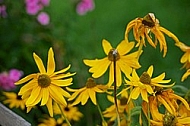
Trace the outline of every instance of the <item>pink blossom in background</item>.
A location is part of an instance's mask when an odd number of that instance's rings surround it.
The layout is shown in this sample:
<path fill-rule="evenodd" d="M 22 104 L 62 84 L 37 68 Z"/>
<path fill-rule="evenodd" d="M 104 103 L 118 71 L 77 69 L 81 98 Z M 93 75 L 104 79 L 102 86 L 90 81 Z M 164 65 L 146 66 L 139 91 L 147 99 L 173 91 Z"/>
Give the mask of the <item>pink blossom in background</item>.
<path fill-rule="evenodd" d="M 0 17 L 4 17 L 3 18 L 7 17 L 6 6 L 5 5 L 1 5 L 0 8 Z"/>
<path fill-rule="evenodd" d="M 88 11 L 92 11 L 94 9 L 95 5 L 93 0 L 83 0 L 79 2 L 76 8 L 77 13 L 80 15 L 85 15 Z"/>
<path fill-rule="evenodd" d="M 49 15 L 45 12 L 40 12 L 37 17 L 38 22 L 43 25 L 48 25 L 50 20 Z"/>
<path fill-rule="evenodd" d="M 23 72 L 16 69 L 12 69 L 8 72 L 4 72 L 0 73 L 0 89 L 7 90 L 7 91 L 15 88 L 15 84 L 14 83 L 20 79 L 23 74 Z"/>
<path fill-rule="evenodd" d="M 49 4 L 49 0 L 39 0 L 42 5 L 44 6 L 48 6 Z"/>
<path fill-rule="evenodd" d="M 36 15 L 42 8 L 42 7 L 41 5 L 40 7 L 39 0 L 25 0 L 26 8 L 27 13 L 31 15 Z"/>

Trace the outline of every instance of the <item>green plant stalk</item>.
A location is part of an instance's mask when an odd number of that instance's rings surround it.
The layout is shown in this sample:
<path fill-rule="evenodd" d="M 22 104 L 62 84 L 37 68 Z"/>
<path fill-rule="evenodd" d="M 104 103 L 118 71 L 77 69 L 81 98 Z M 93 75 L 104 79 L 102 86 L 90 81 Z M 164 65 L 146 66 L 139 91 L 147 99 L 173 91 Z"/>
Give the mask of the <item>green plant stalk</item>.
<path fill-rule="evenodd" d="M 102 120 L 102 122 L 106 122 L 103 116 L 102 112 L 98 103 L 97 103 L 96 107 L 97 105 L 97 107 Z"/>
<path fill-rule="evenodd" d="M 62 110 L 61 106 L 60 105 L 59 103 L 58 105 L 62 115 L 63 116 L 65 120 L 68 125 L 68 126 L 72 126 L 71 125 L 69 121 Z"/>

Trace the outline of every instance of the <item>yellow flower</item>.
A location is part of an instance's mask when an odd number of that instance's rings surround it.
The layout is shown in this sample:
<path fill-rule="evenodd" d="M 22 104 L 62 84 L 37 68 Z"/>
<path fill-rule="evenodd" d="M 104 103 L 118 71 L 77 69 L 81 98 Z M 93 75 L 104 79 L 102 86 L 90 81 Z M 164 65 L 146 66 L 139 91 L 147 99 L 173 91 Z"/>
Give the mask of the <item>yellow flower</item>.
<path fill-rule="evenodd" d="M 78 89 L 71 89 L 67 87 L 67 90 L 73 92 L 74 92 L 70 98 L 68 100 L 70 101 L 75 99 L 76 97 L 76 100 L 71 104 L 74 105 L 75 105 L 81 102 L 82 105 L 85 105 L 88 99 L 90 98 L 92 102 L 96 105 L 97 105 L 96 96 L 97 91 L 98 93 L 102 93 L 106 91 L 107 87 L 108 86 L 102 85 L 97 85 L 94 80 L 93 78 L 88 78 L 87 83 L 86 81 L 86 86 L 82 88 Z"/>
<path fill-rule="evenodd" d="M 76 73 L 70 74 L 71 73 L 64 74 L 70 67 L 70 65 L 66 68 L 59 71 L 55 72 L 55 67 L 54 54 L 52 48 L 50 48 L 48 54 L 47 71 L 46 71 L 42 61 L 34 52 L 33 55 L 33 56 L 36 63 L 40 72 L 41 73 L 37 73 L 31 74 L 27 76 L 15 83 L 17 85 L 24 83 L 26 83 L 20 90 L 18 94 L 18 95 L 22 95 L 22 99 L 26 99 L 26 107 L 28 108 L 27 112 L 29 112 L 33 106 L 34 106 L 40 102 L 41 100 L 41 106 L 46 105 L 50 114 L 50 116 L 53 116 L 52 101 L 53 100 L 59 104 L 66 106 L 68 104 L 67 103 L 64 97 L 70 97 L 70 94 L 61 88 L 62 87 L 68 86 L 72 84 L 72 78 L 68 78 Z"/>
<path fill-rule="evenodd" d="M 128 40 L 128 35 L 131 29 L 133 28 L 133 34 L 136 41 L 138 42 L 137 45 L 138 46 L 142 43 L 145 47 L 145 38 L 146 38 L 150 45 L 156 48 L 157 42 L 158 41 L 159 41 L 160 47 L 161 52 L 163 49 L 164 53 L 163 56 L 164 58 L 167 52 L 167 44 L 165 38 L 164 33 L 173 39 L 177 43 L 179 42 L 178 38 L 172 33 L 163 27 L 160 26 L 159 21 L 160 20 L 156 19 L 153 13 L 149 13 L 143 18 L 137 18 L 131 21 L 127 26 L 125 34 L 125 39 Z M 154 35 L 154 37 L 153 37 L 152 36 L 152 32 Z M 154 38 L 154 40 L 152 39 L 153 38 Z"/>
<path fill-rule="evenodd" d="M 108 41 L 104 40 L 103 39 L 102 44 L 103 48 L 106 55 L 107 55 L 106 57 L 102 59 L 88 60 L 84 60 L 84 63 L 92 68 L 89 69 L 89 72 L 93 73 L 92 76 L 93 78 L 97 78 L 101 76 L 107 71 L 107 70 L 109 66 L 109 79 L 108 86 L 111 86 L 114 81 L 114 63 L 113 65 L 114 58 L 113 53 L 116 52 L 117 52 L 116 59 L 116 68 L 117 82 L 117 86 L 120 86 L 122 82 L 121 72 L 123 72 L 126 76 L 126 74 L 130 74 L 132 72 L 132 68 L 136 69 L 139 68 L 140 68 L 140 66 L 137 59 L 137 52 L 132 53 L 127 55 L 126 54 L 130 52 L 134 46 L 134 42 L 127 42 L 124 40 L 118 45 L 116 49 L 114 49 Z"/>
<path fill-rule="evenodd" d="M 4 100 L 3 103 L 5 104 L 9 104 L 10 109 L 11 108 L 15 108 L 13 107 L 17 108 L 21 108 L 23 111 L 25 108 L 25 100 L 22 100 L 21 97 L 16 94 L 17 93 L 11 92 L 3 92 L 3 94 L 8 98 Z"/>
<path fill-rule="evenodd" d="M 123 121 L 125 118 L 125 114 L 128 113 L 128 109 L 130 111 L 134 106 L 132 103 L 130 107 L 128 103 L 127 105 L 128 98 L 128 94 L 125 90 L 124 92 L 122 92 L 121 96 L 118 100 L 117 98 L 118 108 L 119 117 L 122 118 Z M 113 103 L 114 104 L 107 108 L 106 109 L 103 113 L 104 117 L 109 118 L 110 118 L 109 121 L 111 122 L 115 120 L 117 118 L 116 107 L 114 103 L 114 99 L 113 97 L 108 95 L 107 97 L 109 101 Z"/>
<path fill-rule="evenodd" d="M 75 121 L 79 121 L 80 119 L 83 115 L 79 110 L 78 112 L 78 108 L 73 106 L 70 104 L 66 105 L 68 106 L 61 106 L 61 108 L 66 117 L 69 121 L 74 120 Z M 61 115 L 62 114 L 58 105 L 57 104 L 56 102 L 53 106 L 54 112 L 54 114 L 57 114 L 55 115 L 60 114 Z"/>
<path fill-rule="evenodd" d="M 184 53 L 180 60 L 181 63 L 184 64 L 182 68 L 186 68 L 187 69 L 186 73 L 182 76 L 181 81 L 184 81 L 190 74 L 190 47 L 181 42 L 177 43 L 176 46 L 178 46 Z"/>
<path fill-rule="evenodd" d="M 40 126 L 68 126 L 68 124 L 67 123 L 63 123 L 63 120 L 59 120 L 61 119 L 59 117 L 57 120 L 54 118 L 50 117 L 46 119 L 44 119 L 40 122 L 43 122 L 37 125 Z"/>
<path fill-rule="evenodd" d="M 132 76 L 128 76 L 126 77 L 130 80 L 129 81 L 125 79 L 125 80 L 128 86 L 129 84 L 133 89 L 130 94 L 129 99 L 130 101 L 131 97 L 133 99 L 137 99 L 141 93 L 141 95 L 143 100 L 147 102 L 148 102 L 148 94 L 152 94 L 154 93 L 154 89 L 157 87 L 163 88 L 164 87 L 171 87 L 175 84 L 167 85 L 161 85 L 164 83 L 168 83 L 171 81 L 169 80 L 163 80 L 165 77 L 165 73 L 163 73 L 160 75 L 154 78 L 152 78 L 153 71 L 153 67 L 152 65 L 148 68 L 147 72 L 145 72 L 139 77 L 135 69 L 132 73 Z"/>

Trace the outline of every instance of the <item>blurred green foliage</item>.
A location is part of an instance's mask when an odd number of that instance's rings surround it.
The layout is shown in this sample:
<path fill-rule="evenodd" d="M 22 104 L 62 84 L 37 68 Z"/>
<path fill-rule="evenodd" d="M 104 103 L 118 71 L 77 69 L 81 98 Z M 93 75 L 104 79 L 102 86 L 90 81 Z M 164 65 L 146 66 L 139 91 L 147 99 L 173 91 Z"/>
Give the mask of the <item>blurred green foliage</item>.
<path fill-rule="evenodd" d="M 49 13 L 51 20 L 49 26 L 43 26 L 38 23 L 35 16 L 28 15 L 25 10 L 24 0 L 18 0 L 15 1 L 9 0 L 4 1 L 7 7 L 8 18 L 0 18 L 0 71 L 8 70 L 12 68 L 22 69 L 25 75 L 35 72 L 38 72 L 38 70 L 32 56 L 33 51 L 34 52 L 39 55 L 46 64 L 48 47 L 53 47 L 56 59 L 57 69 L 60 69 L 72 64 L 71 72 L 78 72 L 74 77 L 74 83 L 72 87 L 77 88 L 82 87 L 85 83 L 86 79 L 92 75 L 88 73 L 88 68 L 83 63 L 82 59 L 88 59 L 103 58 L 105 55 L 103 51 L 101 43 L 102 39 L 107 39 L 115 48 L 123 38 L 124 40 L 124 35 L 126 26 L 130 21 L 137 17 L 144 17 L 148 12 L 153 12 L 159 20 L 161 25 L 175 34 L 179 39 L 181 41 L 188 45 L 190 41 L 189 37 L 190 31 L 190 24 L 189 26 L 190 15 L 187 13 L 190 12 L 190 2 L 187 0 L 182 1 L 178 0 L 169 1 L 163 0 L 156 0 L 152 1 L 146 0 L 99 0 L 95 0 L 95 9 L 83 16 L 77 15 L 75 8 L 78 1 L 70 0 L 51 0 L 50 5 L 44 9 Z M 183 66 L 180 63 L 180 59 L 183 53 L 174 45 L 174 41 L 170 38 L 166 36 L 168 48 L 168 52 L 165 58 L 163 58 L 159 50 L 159 46 L 155 49 L 148 44 L 140 58 L 141 67 L 138 72 L 141 73 L 146 70 L 149 66 L 153 64 L 155 69 L 153 74 L 157 75 L 163 72 L 167 73 L 165 78 L 170 79 L 177 84 L 181 84 L 186 87 L 190 88 L 189 79 L 182 83 L 180 80 L 185 70 L 179 70 Z M 91 125 L 100 124 L 100 120 L 101 120 L 97 112 L 97 108 L 89 102 L 85 107 L 81 107 L 84 117 L 78 125 Z M 104 97 L 98 97 L 101 105 L 105 107 L 110 103 L 105 103 Z M 100 83 L 107 83 L 107 78 L 102 78 L 96 81 Z M 31 115 L 36 115 L 33 111 L 28 114 Z M 99 120 L 93 120 L 98 115 Z M 130 40 L 134 40 L 132 36 L 130 36 Z M 26 119 L 31 122 L 31 119 Z M 26 117 L 27 113 L 23 116 Z"/>

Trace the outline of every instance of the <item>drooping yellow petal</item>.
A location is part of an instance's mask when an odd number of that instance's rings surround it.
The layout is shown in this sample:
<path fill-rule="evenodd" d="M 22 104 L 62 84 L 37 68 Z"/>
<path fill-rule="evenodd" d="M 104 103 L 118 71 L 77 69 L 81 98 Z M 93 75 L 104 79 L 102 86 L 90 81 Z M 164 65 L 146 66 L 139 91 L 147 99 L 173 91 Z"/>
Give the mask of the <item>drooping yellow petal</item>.
<path fill-rule="evenodd" d="M 117 62 L 116 63 L 116 82 L 118 87 L 120 87 L 122 83 L 122 79 L 121 72 L 120 68 Z M 110 67 L 111 67 L 111 66 L 110 65 Z"/>
<path fill-rule="evenodd" d="M 142 89 L 144 90 L 141 90 L 141 94 L 142 98 L 144 101 L 148 102 L 148 97 L 146 89 Z"/>
<path fill-rule="evenodd" d="M 15 85 L 17 85 L 27 82 L 32 79 L 36 79 L 37 77 L 37 75 L 35 74 L 31 74 L 27 76 L 16 82 Z"/>
<path fill-rule="evenodd" d="M 132 91 L 131 94 L 130 94 L 132 99 L 137 99 L 139 96 L 141 92 L 141 91 L 139 87 L 135 87 Z"/>
<path fill-rule="evenodd" d="M 40 57 L 34 53 L 33 52 L 33 56 L 39 70 L 41 74 L 47 73 L 46 72 L 46 71 L 43 63 Z"/>
<path fill-rule="evenodd" d="M 75 101 L 71 104 L 73 105 L 76 105 L 82 101 L 82 94 L 79 94 Z"/>
<path fill-rule="evenodd" d="M 190 125 L 190 117 L 186 117 L 182 118 L 178 118 L 178 123 L 181 124 L 185 124 L 181 126 L 184 126 L 186 124 L 188 126 Z M 177 124 L 177 126 L 178 126 L 178 125 Z"/>
<path fill-rule="evenodd" d="M 62 95 L 58 92 L 57 93 L 57 88 L 59 88 L 53 85 L 51 85 L 47 87 L 49 91 L 51 98 L 57 102 L 57 103 L 62 105 L 65 106 L 67 105 L 67 103 Z"/>
<path fill-rule="evenodd" d="M 55 64 L 54 57 L 54 53 L 52 48 L 50 48 L 48 53 L 48 57 L 47 68 L 47 74 L 50 75 L 54 73 L 55 69 Z"/>
<path fill-rule="evenodd" d="M 181 81 L 184 81 L 190 74 L 190 70 L 189 68 L 183 76 L 182 75 Z"/>
<path fill-rule="evenodd" d="M 42 95 L 42 99 L 41 104 L 42 106 L 46 104 L 48 102 L 50 95 L 49 97 L 49 93 L 48 88 L 42 88 L 41 91 Z"/>
<path fill-rule="evenodd" d="M 113 62 L 112 62 L 109 69 L 109 80 L 107 85 L 108 85 L 109 88 L 113 83 L 114 81 L 114 73 Z"/>
<path fill-rule="evenodd" d="M 49 98 L 46 105 L 48 109 L 48 111 L 51 117 L 53 117 L 53 111 L 52 102 L 52 98 Z"/>
<path fill-rule="evenodd" d="M 163 27 L 159 26 L 161 27 L 158 27 L 160 31 L 161 31 L 170 37 L 177 43 L 179 42 L 178 38 L 172 33 Z"/>
<path fill-rule="evenodd" d="M 174 113 L 171 108 L 168 104 L 162 97 L 158 95 L 157 98 L 159 102 L 163 104 L 168 111 L 172 114 Z"/>
<path fill-rule="evenodd" d="M 122 40 L 117 47 L 118 48 L 116 48 L 119 54 L 120 55 L 124 55 L 131 51 L 131 50 L 134 46 L 135 43 L 133 42 L 127 42 L 126 40 Z"/>
<path fill-rule="evenodd" d="M 88 90 L 88 94 L 90 97 L 90 98 L 95 105 L 97 104 L 96 99 L 95 91 L 91 90 Z"/>
<path fill-rule="evenodd" d="M 102 44 L 102 46 L 106 55 L 108 55 L 108 54 L 112 48 L 111 44 L 107 41 L 108 40 L 103 39 Z"/>
<path fill-rule="evenodd" d="M 132 70 L 131 66 L 130 68 L 130 63 L 127 62 L 127 60 L 121 58 L 119 61 L 120 62 L 117 62 L 118 65 L 121 70 L 126 76 L 131 74 Z"/>
<path fill-rule="evenodd" d="M 81 103 L 82 105 L 86 104 L 87 101 L 89 97 L 88 92 L 87 90 L 91 90 L 89 89 L 86 90 L 81 93 L 82 97 L 81 98 Z"/>
<path fill-rule="evenodd" d="M 36 102 L 36 100 L 39 96 L 40 94 L 41 96 L 41 88 L 42 87 L 38 86 L 37 87 L 33 89 L 30 96 L 27 100 L 26 102 L 26 106 L 34 106 L 36 105 L 32 103 Z"/>

